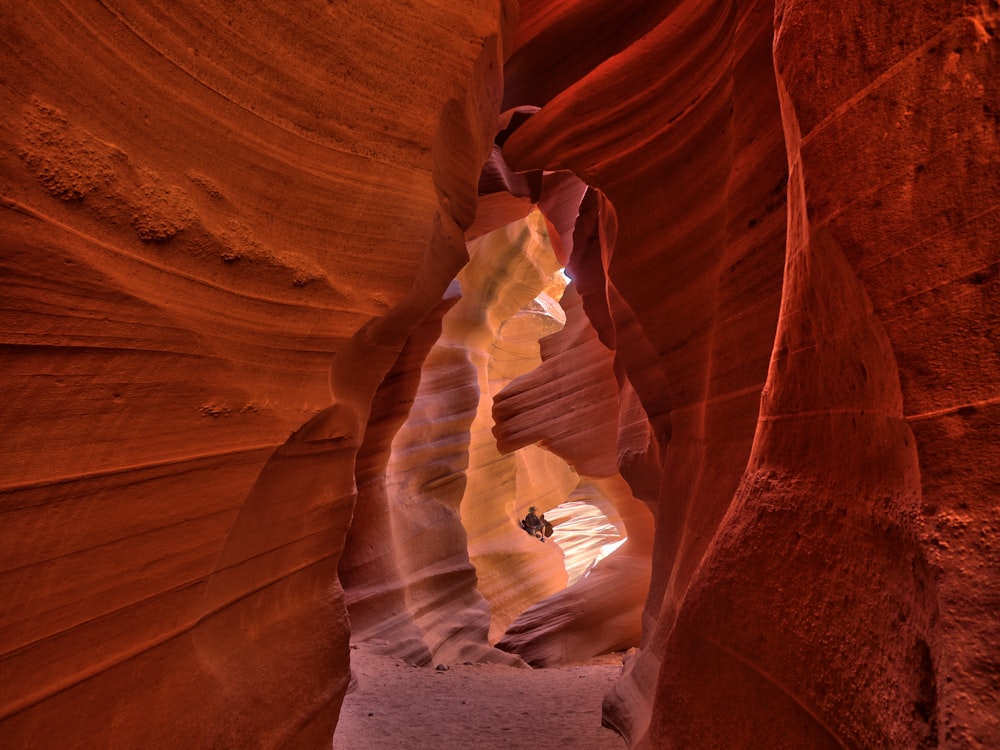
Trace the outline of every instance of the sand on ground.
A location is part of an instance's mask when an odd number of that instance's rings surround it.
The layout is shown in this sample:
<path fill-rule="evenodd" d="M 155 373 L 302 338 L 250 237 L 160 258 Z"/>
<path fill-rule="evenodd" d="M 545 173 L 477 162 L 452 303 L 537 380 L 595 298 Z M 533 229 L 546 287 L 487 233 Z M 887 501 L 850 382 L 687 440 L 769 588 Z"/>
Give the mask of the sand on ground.
<path fill-rule="evenodd" d="M 416 750 L 449 750 L 469 748 L 476 750 L 541 750 L 571 748 L 575 750 L 625 750 L 625 741 L 611 730 L 601 726 L 601 704 L 604 695 L 621 672 L 621 655 L 609 655 L 578 665 L 541 669 L 525 669 L 493 664 L 448 665 L 447 671 L 411 666 L 395 658 L 379 655 L 368 643 L 351 645 L 352 683 L 344 701 L 334 739 L 333 750 L 381 750 L 385 748 Z"/>

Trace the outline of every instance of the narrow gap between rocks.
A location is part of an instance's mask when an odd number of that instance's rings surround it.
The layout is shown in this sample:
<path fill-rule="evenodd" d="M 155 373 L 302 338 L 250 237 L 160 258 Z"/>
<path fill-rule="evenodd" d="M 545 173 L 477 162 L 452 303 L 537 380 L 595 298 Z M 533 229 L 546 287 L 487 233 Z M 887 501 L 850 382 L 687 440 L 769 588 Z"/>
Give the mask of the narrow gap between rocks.
<path fill-rule="evenodd" d="M 615 214 L 609 203 L 568 172 L 513 176 L 497 148 L 483 171 L 476 224 L 467 232 L 469 259 L 444 298 L 435 337 L 409 362 L 405 351 L 375 400 L 398 423 L 382 453 L 385 471 L 358 476 L 359 502 L 340 572 L 352 621 L 351 683 L 341 711 L 334 747 L 343 750 L 389 747 L 622 748 L 625 741 L 601 723 L 602 700 L 621 674 L 627 650 L 638 646 L 642 607 L 648 588 L 653 519 L 617 467 L 623 409 L 640 428 L 625 438 L 647 451 L 652 432 L 635 392 L 621 373 L 612 345 L 614 324 L 608 308 L 593 322 L 591 308 L 610 305 L 608 298 L 585 300 L 581 285 L 593 286 L 605 270 L 597 264 Z M 547 515 L 555 534 L 541 542 L 519 525 L 531 505 Z M 576 240 L 589 252 L 583 283 L 568 268 Z"/>

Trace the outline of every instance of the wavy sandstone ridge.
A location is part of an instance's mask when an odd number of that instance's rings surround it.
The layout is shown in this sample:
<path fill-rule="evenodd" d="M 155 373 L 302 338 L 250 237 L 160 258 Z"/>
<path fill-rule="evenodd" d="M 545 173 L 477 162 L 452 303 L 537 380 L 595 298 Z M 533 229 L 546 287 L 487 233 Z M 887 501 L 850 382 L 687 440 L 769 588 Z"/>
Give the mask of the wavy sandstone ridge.
<path fill-rule="evenodd" d="M 328 747 L 348 680 L 350 636 L 420 664 L 464 660 L 546 665 L 639 644 L 604 704 L 604 719 L 637 748 L 990 748 L 1000 746 L 1000 558 L 998 554 L 1000 205 L 1000 8 L 995 0 L 905 3 L 900 0 L 479 0 L 475 2 L 240 4 L 203 0 L 22 1 L 0 16 L 0 264 L 4 281 L 0 421 L 0 738 L 13 747 Z M 585 490 L 599 492 L 629 540 L 568 586 L 560 548 L 534 541 L 514 525 L 530 503 L 552 508 Z M 557 304 L 554 273 L 564 265 L 572 282 Z"/>
<path fill-rule="evenodd" d="M 0 736 L 16 747 L 183 747 L 320 746 L 328 744 L 348 678 L 348 619 L 335 572 L 355 501 L 355 461 L 376 389 L 419 321 L 435 307 L 466 258 L 463 232 L 474 218 L 478 175 L 490 151 L 501 94 L 501 63 L 508 10 L 495 1 L 419 10 L 390 4 L 359 13 L 341 4 L 275 7 L 184 2 L 22 3 L 3 12 L 2 230 L 5 289 L 3 443 L 0 648 Z"/>
<path fill-rule="evenodd" d="M 1000 741 L 995 684 L 998 666 L 982 649 L 997 639 L 995 552 L 995 470 L 996 438 L 988 416 L 996 397 L 997 351 L 992 335 L 998 256 L 986 238 L 997 233 L 997 158 L 997 4 L 939 4 L 932 10 L 895 3 L 754 2 L 680 3 L 659 4 L 660 18 L 637 13 L 642 29 L 620 22 L 608 3 L 524 3 L 508 72 L 506 105 L 542 106 L 505 143 L 504 154 L 513 169 L 570 169 L 607 194 L 617 214 L 617 237 L 602 249 L 608 279 L 588 315 L 612 324 L 605 341 L 637 324 L 654 358 L 615 348 L 633 383 L 657 369 L 666 382 L 658 406 L 641 386 L 636 391 L 666 445 L 657 505 L 657 535 L 643 647 L 606 703 L 605 718 L 642 747 L 987 747 Z M 561 24 L 600 22 L 596 44 L 573 47 Z M 558 86 L 540 76 L 547 59 L 557 59 Z M 665 403 L 670 421 L 656 421 Z"/>

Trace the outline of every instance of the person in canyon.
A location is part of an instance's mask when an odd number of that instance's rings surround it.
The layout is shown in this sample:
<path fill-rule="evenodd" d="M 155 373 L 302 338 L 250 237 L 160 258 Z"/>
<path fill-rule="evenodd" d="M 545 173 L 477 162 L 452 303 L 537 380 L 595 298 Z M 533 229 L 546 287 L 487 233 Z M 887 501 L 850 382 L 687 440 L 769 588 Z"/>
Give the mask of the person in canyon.
<path fill-rule="evenodd" d="M 526 515 L 521 524 L 526 531 L 536 537 L 544 540 L 543 534 L 543 527 L 541 519 L 535 514 L 536 506 L 530 506 Z"/>
<path fill-rule="evenodd" d="M 535 513 L 536 507 L 530 506 L 527 514 L 524 519 L 520 522 L 525 531 L 533 536 L 543 542 L 553 534 L 553 527 L 551 523 L 545 519 L 544 512 L 540 517 Z"/>

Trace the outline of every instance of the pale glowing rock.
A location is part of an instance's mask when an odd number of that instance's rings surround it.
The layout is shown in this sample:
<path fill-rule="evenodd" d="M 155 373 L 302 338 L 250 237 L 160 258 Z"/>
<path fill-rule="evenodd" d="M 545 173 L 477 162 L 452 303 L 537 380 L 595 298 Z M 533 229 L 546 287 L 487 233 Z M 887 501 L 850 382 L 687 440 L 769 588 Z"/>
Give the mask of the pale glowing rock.
<path fill-rule="evenodd" d="M 557 505 L 569 495 L 579 478 L 565 462 L 537 447 L 509 455 L 500 455 L 493 434 L 492 397 L 512 379 L 539 365 L 538 338 L 562 328 L 565 316 L 552 299 L 552 293 L 561 296 L 564 281 L 550 244 L 548 229 L 543 216 L 536 210 L 522 223 L 512 225 L 470 242 L 470 264 L 458 276 L 469 296 L 453 315 L 453 330 L 462 332 L 461 341 L 476 369 L 480 396 L 476 416 L 471 426 L 468 481 L 462 505 L 462 519 L 469 536 L 469 556 L 476 568 L 480 590 L 490 603 L 492 613 L 491 642 L 499 638 L 512 620 L 532 603 L 564 588 L 567 580 L 561 553 L 555 546 L 541 544 L 521 530 L 519 522 L 531 504 L 543 509 Z"/>
<path fill-rule="evenodd" d="M 623 543 L 625 530 L 612 504 L 590 483 L 583 481 L 562 504 L 546 512 L 546 518 L 554 525 L 554 534 L 550 541 L 558 546 L 564 554 L 563 562 L 568 574 L 568 585 L 572 585 L 589 571 L 595 563 L 606 557 Z"/>

